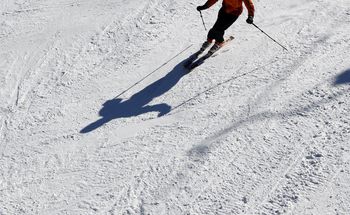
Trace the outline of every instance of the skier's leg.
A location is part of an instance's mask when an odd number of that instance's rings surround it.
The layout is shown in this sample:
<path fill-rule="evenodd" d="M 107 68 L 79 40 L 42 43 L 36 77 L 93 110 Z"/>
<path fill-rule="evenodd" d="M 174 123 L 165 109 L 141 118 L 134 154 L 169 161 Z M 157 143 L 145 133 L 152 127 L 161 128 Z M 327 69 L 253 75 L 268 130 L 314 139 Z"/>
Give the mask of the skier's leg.
<path fill-rule="evenodd" d="M 210 40 L 212 41 L 213 39 L 217 41 L 218 39 L 219 41 L 222 36 L 223 38 L 223 34 L 224 33 L 220 32 L 220 26 L 223 24 L 221 24 L 223 21 L 223 9 L 220 9 L 217 19 L 213 27 L 209 30 L 207 38 L 208 42 Z"/>
<path fill-rule="evenodd" d="M 218 18 L 212 29 L 210 30 L 208 34 L 208 38 L 214 38 L 216 41 L 209 51 L 208 54 L 211 55 L 215 52 L 219 50 L 224 44 L 224 34 L 227 29 L 237 20 L 238 16 L 230 14 L 228 14 L 222 9 L 220 9 L 218 16 Z"/>
<path fill-rule="evenodd" d="M 220 43 L 224 42 L 224 34 L 227 29 L 237 20 L 238 16 L 230 14 L 228 14 L 222 9 L 220 9 L 217 20 L 213 27 L 210 30 L 208 34 L 208 39 L 214 39 L 217 41 L 215 42 L 220 44 Z"/>

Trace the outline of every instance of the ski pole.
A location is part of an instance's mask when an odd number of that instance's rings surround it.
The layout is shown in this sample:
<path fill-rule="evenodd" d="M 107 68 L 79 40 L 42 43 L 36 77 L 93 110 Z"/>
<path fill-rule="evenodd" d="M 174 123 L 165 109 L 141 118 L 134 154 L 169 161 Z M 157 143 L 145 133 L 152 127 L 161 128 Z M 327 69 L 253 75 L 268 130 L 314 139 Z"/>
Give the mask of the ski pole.
<path fill-rule="evenodd" d="M 254 27 L 256 27 L 258 29 L 272 40 L 283 48 L 284 50 L 288 51 L 288 49 L 282 45 L 270 36 L 257 26 L 256 24 L 252 23 Z"/>
<path fill-rule="evenodd" d="M 202 15 L 202 13 L 203 12 L 199 11 L 201 19 L 202 19 L 202 21 L 205 31 L 207 31 L 206 25 L 205 24 L 204 19 Z"/>

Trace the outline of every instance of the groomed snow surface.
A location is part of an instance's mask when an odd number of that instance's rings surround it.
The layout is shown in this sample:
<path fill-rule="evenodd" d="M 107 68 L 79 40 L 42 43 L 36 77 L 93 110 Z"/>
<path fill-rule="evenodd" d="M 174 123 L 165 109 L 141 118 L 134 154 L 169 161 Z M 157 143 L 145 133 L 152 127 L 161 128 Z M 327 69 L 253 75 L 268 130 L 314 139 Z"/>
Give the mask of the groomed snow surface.
<path fill-rule="evenodd" d="M 251 25 L 246 24 L 247 10 L 225 34 L 236 36 L 216 57 L 208 59 L 204 64 L 187 74 L 181 64 L 198 49 L 207 36 L 195 6 L 204 4 L 205 0 L 102 0 L 0 0 L 0 214 L 140 214 L 165 215 L 200 214 L 350 214 L 350 1 L 346 0 L 255 0 L 256 12 L 255 23 L 289 49 L 284 50 Z M 214 6 L 202 13 L 208 28 L 215 22 L 221 0 Z"/>

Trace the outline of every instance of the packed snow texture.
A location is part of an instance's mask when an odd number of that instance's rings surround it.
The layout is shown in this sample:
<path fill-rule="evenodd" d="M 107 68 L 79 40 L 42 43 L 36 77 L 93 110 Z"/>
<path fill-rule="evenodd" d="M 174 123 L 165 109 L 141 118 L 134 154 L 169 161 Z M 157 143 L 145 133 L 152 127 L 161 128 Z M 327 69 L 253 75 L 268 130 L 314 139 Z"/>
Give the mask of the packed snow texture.
<path fill-rule="evenodd" d="M 187 74 L 182 63 L 201 46 L 207 35 L 195 6 L 204 4 L 205 0 L 186 1 L 182 0 L 1 0 L 0 8 L 0 214 L 183 214 L 350 214 L 350 1 L 346 0 L 253 0 L 256 8 L 255 23 L 289 50 L 284 50 L 257 29 L 245 22 L 247 10 L 226 33 L 226 37 L 233 34 L 236 38 L 220 50 L 219 54 Z M 214 24 L 221 1 L 202 13 L 208 28 Z"/>

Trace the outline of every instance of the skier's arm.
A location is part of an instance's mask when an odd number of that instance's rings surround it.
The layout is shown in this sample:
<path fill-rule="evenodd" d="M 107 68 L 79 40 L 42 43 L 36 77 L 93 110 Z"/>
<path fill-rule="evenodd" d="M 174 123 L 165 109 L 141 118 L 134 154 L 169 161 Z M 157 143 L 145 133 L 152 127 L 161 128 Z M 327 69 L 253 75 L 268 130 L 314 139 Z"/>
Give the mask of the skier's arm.
<path fill-rule="evenodd" d="M 208 8 L 215 4 L 218 0 L 208 0 L 205 4 L 207 7 Z"/>
<path fill-rule="evenodd" d="M 208 0 L 204 5 L 200 6 L 197 7 L 198 12 L 199 11 L 207 9 L 216 3 L 218 0 Z"/>
<path fill-rule="evenodd" d="M 254 5 L 252 1 L 253 0 L 243 0 L 246 7 L 248 11 L 248 15 L 254 17 L 255 9 Z"/>

